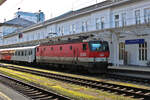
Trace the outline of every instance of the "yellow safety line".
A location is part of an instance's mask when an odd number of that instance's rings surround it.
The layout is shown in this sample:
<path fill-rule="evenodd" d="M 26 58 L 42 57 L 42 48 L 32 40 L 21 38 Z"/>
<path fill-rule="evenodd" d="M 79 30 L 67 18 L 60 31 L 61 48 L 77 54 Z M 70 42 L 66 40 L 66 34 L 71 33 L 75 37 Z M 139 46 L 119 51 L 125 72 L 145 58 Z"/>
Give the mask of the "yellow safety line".
<path fill-rule="evenodd" d="M 1 92 L 0 91 L 0 96 L 4 97 L 3 98 L 3 99 L 8 100 L 12 100 L 10 98 Z"/>

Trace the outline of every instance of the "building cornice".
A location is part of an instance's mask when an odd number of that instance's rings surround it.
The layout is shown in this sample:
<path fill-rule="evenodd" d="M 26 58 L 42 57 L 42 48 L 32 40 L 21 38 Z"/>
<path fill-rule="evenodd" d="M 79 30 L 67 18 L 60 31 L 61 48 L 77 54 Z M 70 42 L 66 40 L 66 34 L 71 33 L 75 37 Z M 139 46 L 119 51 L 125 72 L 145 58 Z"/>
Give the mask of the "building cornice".
<path fill-rule="evenodd" d="M 0 27 L 3 26 L 10 26 L 21 27 L 21 25 L 13 24 L 1 23 L 0 22 Z"/>
<path fill-rule="evenodd" d="M 19 33 L 27 32 L 30 31 L 45 27 L 49 25 L 53 24 L 67 20 L 78 17 L 89 14 L 90 13 L 95 12 L 109 8 L 116 6 L 118 6 L 119 4 L 119 6 L 127 3 L 131 3 L 137 1 L 141 1 L 139 0 L 120 0 L 122 1 L 114 2 L 110 2 L 110 4 L 108 5 L 106 5 L 99 7 L 96 6 L 97 4 L 91 6 L 95 6 L 95 8 L 91 10 L 83 11 L 85 12 L 75 13 L 78 12 L 83 9 L 87 8 L 89 7 L 87 7 L 74 11 L 73 12 L 71 15 L 63 18 L 61 18 L 54 20 L 52 20 L 58 17 L 56 17 L 52 19 L 47 20 L 47 21 L 32 25 L 19 31 L 20 32 L 10 34 L 4 37 L 10 37 L 18 34 Z"/>

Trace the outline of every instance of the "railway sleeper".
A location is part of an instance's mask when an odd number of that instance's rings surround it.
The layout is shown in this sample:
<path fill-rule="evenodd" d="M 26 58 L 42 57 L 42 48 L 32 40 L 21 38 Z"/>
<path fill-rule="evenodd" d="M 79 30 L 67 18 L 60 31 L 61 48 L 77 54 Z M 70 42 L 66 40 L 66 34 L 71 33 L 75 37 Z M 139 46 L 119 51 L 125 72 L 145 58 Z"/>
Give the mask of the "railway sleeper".
<path fill-rule="evenodd" d="M 48 94 L 42 94 L 40 95 L 29 95 L 32 96 L 34 98 L 41 98 L 49 96 Z"/>

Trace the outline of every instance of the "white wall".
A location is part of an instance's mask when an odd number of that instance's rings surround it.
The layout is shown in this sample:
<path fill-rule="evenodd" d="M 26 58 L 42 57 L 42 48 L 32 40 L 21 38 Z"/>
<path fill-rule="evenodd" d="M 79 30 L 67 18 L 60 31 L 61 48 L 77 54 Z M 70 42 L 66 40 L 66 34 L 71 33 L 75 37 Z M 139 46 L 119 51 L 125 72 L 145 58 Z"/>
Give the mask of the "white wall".
<path fill-rule="evenodd" d="M 121 27 L 122 22 L 121 24 L 122 21 L 121 16 L 122 13 L 126 13 L 127 25 L 134 25 L 135 23 L 135 12 L 136 10 L 140 10 L 141 17 L 140 15 L 141 19 L 141 23 L 144 23 L 144 9 L 146 8 L 150 8 L 150 1 L 148 0 L 143 0 L 136 2 L 128 4 L 129 3 L 122 5 L 111 8 L 111 16 L 112 14 L 111 19 L 112 19 L 111 22 L 112 24 L 113 22 L 112 27 L 115 27 L 114 22 L 114 18 L 115 20 L 114 16 L 118 14 L 120 15 L 120 21 L 119 19 L 120 23 L 119 23 Z"/>
<path fill-rule="evenodd" d="M 99 18 L 104 17 L 105 19 L 104 24 L 105 22 L 105 29 L 108 28 L 114 28 L 115 26 L 114 21 L 115 23 L 114 16 L 118 14 L 120 16 L 119 19 L 119 23 L 121 27 L 122 21 L 121 14 L 124 13 L 126 13 L 126 19 L 127 25 L 134 25 L 135 23 L 135 10 L 140 10 L 141 18 L 141 22 L 144 23 L 144 9 L 146 8 L 150 8 L 150 0 L 142 0 L 133 3 L 127 4 L 129 3 L 122 5 L 118 5 L 118 6 L 105 9 L 93 12 L 90 13 L 85 15 L 79 16 L 74 18 L 59 22 L 51 24 L 42 28 L 23 33 L 23 38 L 19 39 L 18 36 L 15 36 L 5 39 L 5 44 L 10 44 L 18 42 L 22 42 L 34 40 L 43 39 L 49 37 L 62 36 L 61 32 L 59 32 L 59 27 L 61 30 L 63 26 L 64 30 L 64 34 L 62 35 L 74 34 L 83 32 L 82 31 L 82 22 L 87 22 L 88 31 L 91 31 L 96 30 L 96 18 Z M 109 41 L 111 55 L 110 56 L 111 61 L 116 64 L 119 63 L 116 59 L 119 59 L 118 55 L 119 49 L 118 51 L 118 46 L 119 42 L 131 39 L 136 39 L 140 37 L 134 37 L 136 36 L 127 35 L 125 38 L 119 39 L 114 35 L 116 34 L 108 34 L 110 35 L 108 38 L 104 38 L 108 41 Z M 130 57 L 129 59 L 131 64 L 139 64 L 137 65 L 144 64 L 144 63 L 139 61 L 138 58 L 138 45 L 134 45 L 131 49 L 131 45 L 126 45 L 126 49 L 129 53 Z M 75 26 L 76 33 L 71 32 L 70 31 L 70 26 L 74 24 Z M 149 44 L 150 40 L 147 37 L 141 37 L 144 38 Z M 50 34 L 53 33 L 58 33 L 57 35 L 55 34 Z M 15 42 L 10 42 L 8 41 L 12 41 L 15 40 Z M 148 50 L 150 50 L 150 46 L 149 45 Z M 106 34 L 104 33 L 99 33 L 102 34 Z M 105 37 L 101 36 L 98 36 L 101 37 Z M 133 49 L 134 51 L 134 52 L 132 51 Z M 150 55 L 147 56 L 150 57 Z M 149 59 L 150 61 L 150 58 L 148 58 Z"/>

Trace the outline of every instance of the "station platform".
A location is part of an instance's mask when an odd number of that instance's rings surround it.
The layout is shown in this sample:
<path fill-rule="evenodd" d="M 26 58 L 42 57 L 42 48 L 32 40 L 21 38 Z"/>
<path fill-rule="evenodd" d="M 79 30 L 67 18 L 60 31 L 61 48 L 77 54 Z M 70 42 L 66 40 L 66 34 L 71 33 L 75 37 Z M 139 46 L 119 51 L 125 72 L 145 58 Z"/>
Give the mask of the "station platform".
<path fill-rule="evenodd" d="M 138 66 L 134 65 L 135 66 L 131 65 L 120 65 L 118 66 L 109 66 L 107 67 L 111 69 L 115 69 L 126 70 L 137 71 L 150 72 L 150 66 L 140 66 L 136 65 Z"/>
<path fill-rule="evenodd" d="M 20 93 L 8 87 L 1 83 L 0 84 L 0 100 L 30 100 L 30 99 L 20 94 L 18 94 Z"/>

